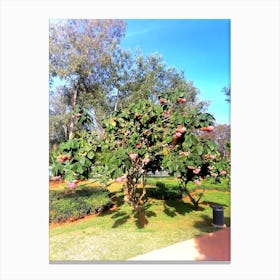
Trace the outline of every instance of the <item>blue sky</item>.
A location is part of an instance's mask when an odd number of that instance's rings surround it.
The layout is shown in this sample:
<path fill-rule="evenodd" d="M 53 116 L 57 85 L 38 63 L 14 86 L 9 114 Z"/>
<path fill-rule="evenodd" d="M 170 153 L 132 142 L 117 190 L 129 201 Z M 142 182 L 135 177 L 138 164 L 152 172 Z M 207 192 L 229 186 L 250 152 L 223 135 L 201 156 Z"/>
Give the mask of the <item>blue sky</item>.
<path fill-rule="evenodd" d="M 226 97 L 221 91 L 223 87 L 230 85 L 230 20 L 224 19 L 211 20 L 197 19 L 190 20 L 184 19 L 175 20 L 171 19 L 164 20 L 160 19 L 151 20 L 143 19 L 131 20 L 126 20 L 127 24 L 127 29 L 126 36 L 121 43 L 121 47 L 126 48 L 130 48 L 133 52 L 138 46 L 144 54 L 160 53 L 168 66 L 172 66 L 179 70 L 184 70 L 185 78 L 194 82 L 194 86 L 200 90 L 199 98 L 202 100 L 207 100 L 211 102 L 208 111 L 213 114 L 219 124 L 230 124 L 230 105 L 225 101 Z"/>

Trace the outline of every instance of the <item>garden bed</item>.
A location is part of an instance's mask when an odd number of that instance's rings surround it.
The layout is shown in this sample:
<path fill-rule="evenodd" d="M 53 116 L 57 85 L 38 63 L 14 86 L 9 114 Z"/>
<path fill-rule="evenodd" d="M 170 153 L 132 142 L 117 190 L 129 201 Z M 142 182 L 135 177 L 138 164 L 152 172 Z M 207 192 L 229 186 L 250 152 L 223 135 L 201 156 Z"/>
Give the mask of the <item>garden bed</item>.
<path fill-rule="evenodd" d="M 60 223 L 72 221 L 83 218 L 90 215 L 95 214 L 93 215 L 99 214 L 108 209 L 112 206 L 112 202 L 108 190 L 100 187 L 79 186 L 75 190 L 59 189 L 53 189 L 49 191 L 49 223 Z"/>

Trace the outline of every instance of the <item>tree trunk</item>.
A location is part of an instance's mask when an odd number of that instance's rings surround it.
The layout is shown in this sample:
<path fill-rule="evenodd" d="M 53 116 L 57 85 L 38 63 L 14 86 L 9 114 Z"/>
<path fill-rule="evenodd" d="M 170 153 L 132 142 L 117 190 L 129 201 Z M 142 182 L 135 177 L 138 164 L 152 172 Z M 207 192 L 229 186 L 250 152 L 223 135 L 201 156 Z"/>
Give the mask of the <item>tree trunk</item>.
<path fill-rule="evenodd" d="M 192 203 L 193 204 L 195 209 L 197 209 L 198 205 L 198 203 L 192 196 L 187 189 L 187 187 L 185 190 Z"/>
<path fill-rule="evenodd" d="M 140 205 L 137 205 L 136 208 L 139 220 L 139 224 L 141 228 L 145 227 L 148 223 L 148 221 L 146 217 L 144 208 Z"/>
<path fill-rule="evenodd" d="M 64 136 L 66 140 L 68 135 L 67 129 L 67 126 L 65 125 L 63 125 L 64 132 Z"/>
<path fill-rule="evenodd" d="M 76 106 L 77 94 L 77 90 L 75 90 L 73 91 L 72 102 L 72 113 L 70 122 L 69 135 L 69 139 L 72 139 L 73 138 L 74 126 L 75 119 L 74 112 Z"/>
<path fill-rule="evenodd" d="M 189 192 L 187 188 L 185 188 L 185 190 L 192 203 L 193 204 L 195 209 L 198 209 L 199 202 L 203 195 L 205 191 L 205 188 L 200 194 L 197 200 L 195 200 Z"/>

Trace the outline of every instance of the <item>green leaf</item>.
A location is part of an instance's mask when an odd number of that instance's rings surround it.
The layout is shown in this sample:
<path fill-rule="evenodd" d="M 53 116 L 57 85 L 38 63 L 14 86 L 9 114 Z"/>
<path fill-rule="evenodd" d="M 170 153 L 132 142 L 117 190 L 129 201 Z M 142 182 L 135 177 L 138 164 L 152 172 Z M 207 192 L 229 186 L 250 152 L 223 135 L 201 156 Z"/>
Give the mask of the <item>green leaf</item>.
<path fill-rule="evenodd" d="M 59 150 L 62 151 L 70 149 L 69 148 L 69 146 L 67 142 L 63 142 L 65 143 L 61 143 L 59 146 Z"/>
<path fill-rule="evenodd" d="M 145 155 L 145 154 L 147 151 L 147 147 L 144 145 L 142 145 L 140 150 L 139 153 L 141 156 Z"/>
<path fill-rule="evenodd" d="M 211 151 L 214 151 L 215 149 L 215 144 L 212 142 L 208 142 L 207 145 Z"/>
<path fill-rule="evenodd" d="M 198 155 L 202 155 L 203 151 L 203 147 L 199 145 L 197 147 L 197 151 Z"/>
<path fill-rule="evenodd" d="M 193 145 L 197 145 L 198 143 L 198 138 L 197 140 L 196 136 L 192 135 L 190 137 L 191 142 Z"/>
<path fill-rule="evenodd" d="M 191 143 L 189 138 L 185 139 L 185 140 L 182 145 L 182 147 L 184 151 L 188 151 L 191 146 Z"/>
<path fill-rule="evenodd" d="M 160 106 L 158 106 L 155 108 L 157 115 L 161 115 L 163 111 L 162 107 Z"/>
<path fill-rule="evenodd" d="M 114 170 L 113 175 L 112 177 L 115 178 L 117 178 L 123 175 L 123 170 L 120 168 L 118 168 Z"/>
<path fill-rule="evenodd" d="M 141 119 L 140 122 L 143 124 L 147 123 L 148 119 L 149 121 L 149 116 L 146 114 L 144 114 Z"/>
<path fill-rule="evenodd" d="M 73 149 L 77 149 L 79 146 L 78 142 L 72 139 L 73 140 L 69 140 L 68 143 L 69 148 Z"/>
<path fill-rule="evenodd" d="M 93 151 L 89 151 L 87 155 L 87 156 L 89 159 L 93 159 L 95 154 L 94 153 Z"/>
<path fill-rule="evenodd" d="M 84 171 L 85 170 L 82 165 L 78 164 L 76 170 L 76 172 L 82 174 Z"/>

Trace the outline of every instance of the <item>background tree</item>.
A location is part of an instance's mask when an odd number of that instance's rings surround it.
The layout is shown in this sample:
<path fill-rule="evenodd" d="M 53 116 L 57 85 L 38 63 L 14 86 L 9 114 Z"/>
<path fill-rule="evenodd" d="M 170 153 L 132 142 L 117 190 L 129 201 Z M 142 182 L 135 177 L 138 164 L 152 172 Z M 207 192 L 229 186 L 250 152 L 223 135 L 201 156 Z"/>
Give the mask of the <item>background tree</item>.
<path fill-rule="evenodd" d="M 222 90 L 222 91 L 227 97 L 226 101 L 230 103 L 231 101 L 231 86 L 227 87 L 224 87 Z"/>
<path fill-rule="evenodd" d="M 62 87 L 58 87 L 55 91 L 51 92 L 49 99 L 49 140 L 50 146 L 60 143 L 67 140 L 69 136 L 69 123 L 71 116 L 71 96 L 67 89 L 63 89 Z"/>
<path fill-rule="evenodd" d="M 199 106 L 202 108 L 207 106 L 207 102 L 198 102 L 198 98 L 199 91 L 194 87 L 192 82 L 185 81 L 184 72 L 178 72 L 174 67 L 169 67 L 163 62 L 162 58 L 159 54 L 155 54 L 144 56 L 138 48 L 134 56 L 130 50 L 120 50 L 120 54 L 115 61 L 116 66 L 112 68 L 114 72 L 110 74 L 116 81 L 113 87 L 113 91 L 115 94 L 111 95 L 112 107 L 115 111 L 118 108 L 126 107 L 129 103 L 138 101 L 139 100 L 149 99 L 158 104 L 158 93 L 163 93 L 165 92 L 171 94 L 176 90 L 186 92 L 186 101 L 189 106 Z"/>
<path fill-rule="evenodd" d="M 115 20 L 65 20 L 58 22 L 51 22 L 49 36 L 49 61 L 50 83 L 53 83 L 53 78 L 58 77 L 65 85 L 64 89 L 71 94 L 71 111 L 73 112 L 77 104 L 81 104 L 87 109 L 92 110 L 95 104 L 103 100 L 104 92 L 106 92 L 108 76 L 110 66 L 111 56 L 117 47 L 125 32 L 125 23 L 121 20 Z M 70 118 L 69 133 L 69 139 L 73 137 L 75 119 L 73 113 Z"/>
<path fill-rule="evenodd" d="M 131 102 L 143 99 L 149 99 L 156 103 L 158 102 L 157 92 L 165 92 L 171 94 L 174 90 L 185 91 L 187 102 L 190 106 L 198 106 L 206 108 L 206 102 L 198 102 L 197 97 L 199 93 L 192 83 L 186 81 L 183 72 L 178 72 L 175 68 L 167 67 L 159 54 L 144 56 L 139 49 L 134 55 L 130 50 L 123 50 L 118 46 L 125 33 L 125 22 L 118 20 L 66 20 L 50 23 L 50 90 L 58 82 L 64 85 L 54 91 L 55 98 L 50 98 L 50 107 L 56 107 L 56 110 L 51 110 L 50 127 L 52 127 L 51 142 L 59 142 L 68 134 L 68 139 L 73 137 L 75 118 L 73 112 L 78 110 L 76 104 L 90 115 L 93 121 L 91 127 L 101 131 L 101 122 L 107 114 L 111 114 L 119 108 L 125 107 Z M 58 107 L 55 103 L 58 98 L 62 104 Z"/>
<path fill-rule="evenodd" d="M 212 133 L 203 132 L 202 135 L 203 138 L 212 140 L 217 145 L 217 149 L 219 152 L 222 159 L 229 159 L 230 155 L 230 140 L 231 130 L 230 125 L 224 124 L 223 125 L 219 124 L 218 124 L 212 132 Z"/>

